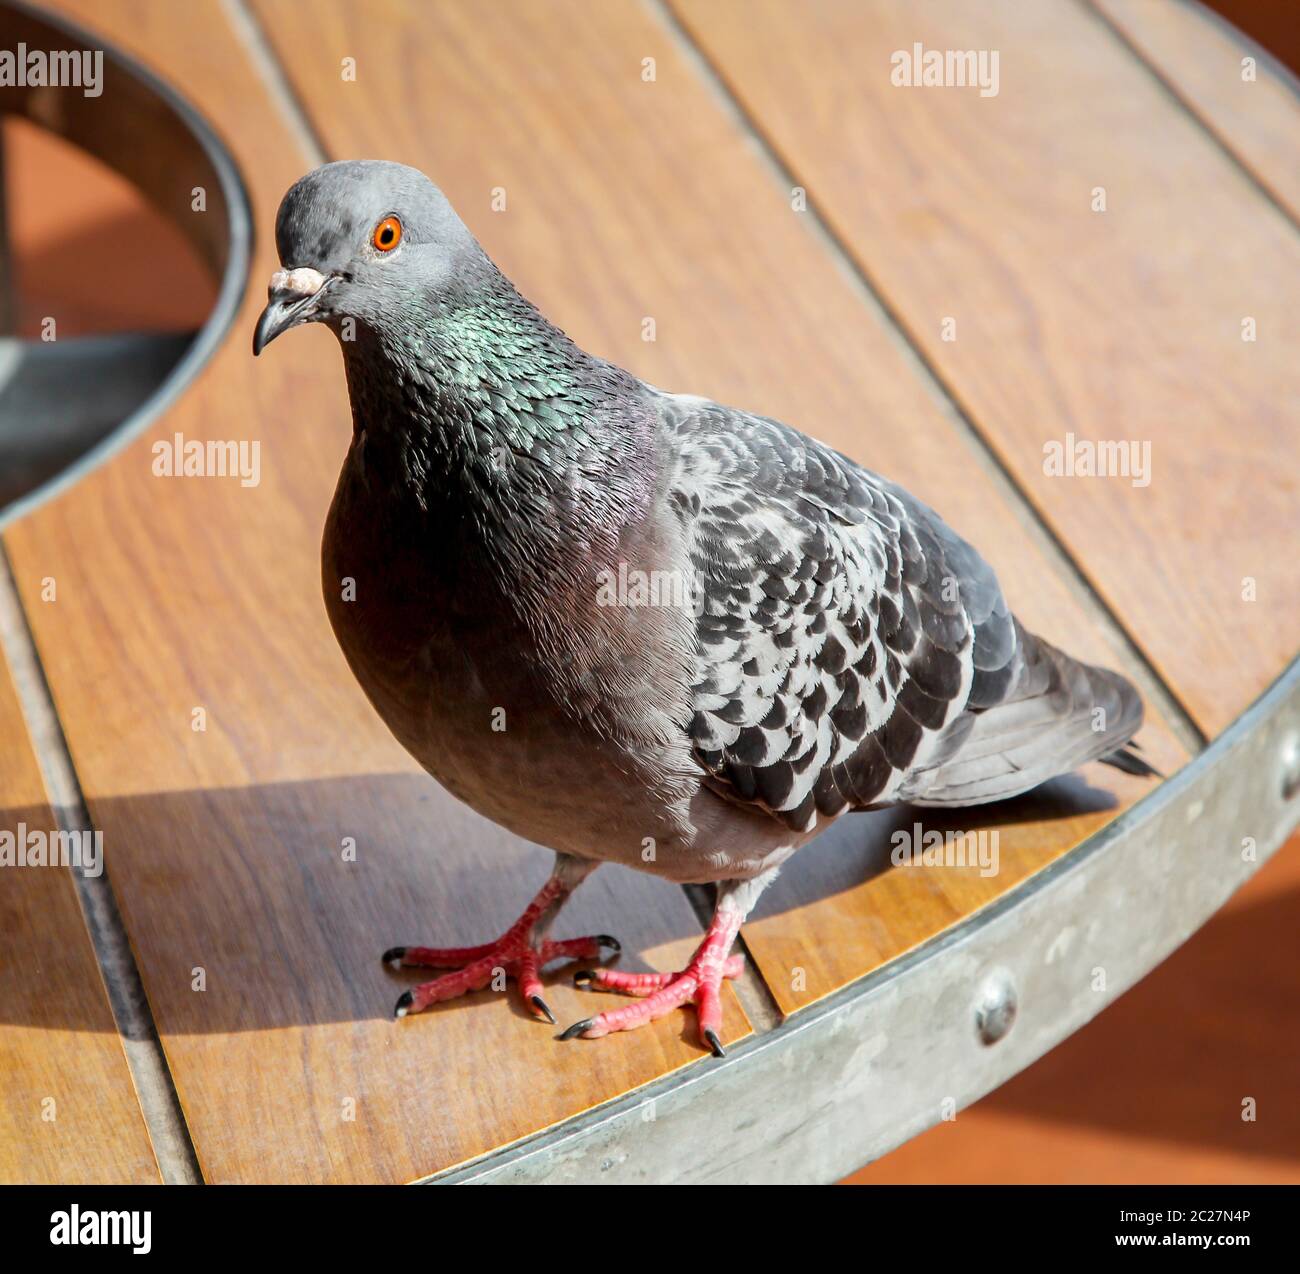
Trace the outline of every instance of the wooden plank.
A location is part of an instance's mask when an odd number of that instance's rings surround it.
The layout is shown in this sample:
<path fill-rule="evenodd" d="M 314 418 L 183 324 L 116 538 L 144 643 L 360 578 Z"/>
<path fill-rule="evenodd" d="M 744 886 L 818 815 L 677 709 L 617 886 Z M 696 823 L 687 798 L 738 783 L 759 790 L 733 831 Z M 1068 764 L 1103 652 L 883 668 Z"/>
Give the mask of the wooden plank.
<path fill-rule="evenodd" d="M 20 117 L 9 116 L 1 124 L 10 180 L 6 191 L 9 234 L 13 247 L 16 300 L 15 333 L 29 340 L 40 340 L 42 320 L 57 315 L 57 339 L 119 331 L 184 332 L 199 328 L 215 302 L 215 286 L 189 241 L 123 178 L 67 142 Z M 167 287 L 141 288 L 139 262 L 150 259 L 169 282 Z"/>
<path fill-rule="evenodd" d="M 160 1174 L 68 867 L 28 865 L 0 865 L 0 1151 L 0 1182 L 81 1184 L 103 1182 L 158 1183 Z M 57 824 L 50 810 L 8 670 L 0 658 L 0 737 L 5 741 L 0 773 L 0 831 L 6 840 L 40 836 L 48 854 Z"/>
<path fill-rule="evenodd" d="M 1296 218 L 1300 218 L 1300 101 L 1293 76 L 1234 34 L 1230 25 L 1196 0 L 1091 0 L 1210 131 L 1250 170 L 1252 177 Z M 1253 78 L 1244 78 L 1243 58 L 1251 57 Z"/>
<path fill-rule="evenodd" d="M 311 164 L 229 23 L 226 7 L 134 0 L 105 9 L 86 0 L 57 5 L 172 80 L 223 130 L 248 183 L 260 242 L 247 304 L 219 354 L 150 434 L 6 536 L 87 801 L 114 852 L 114 884 L 203 1172 L 210 1181 L 404 1181 L 451 1165 L 555 1122 L 702 1056 L 685 1017 L 603 1042 L 559 1045 L 505 996 L 487 992 L 397 1025 L 388 1014 L 410 975 L 391 975 L 377 958 L 393 942 L 480 942 L 506 926 L 544 877 L 549 857 L 473 817 L 416 770 L 364 701 L 333 642 L 319 597 L 318 535 L 350 430 L 339 359 L 320 330 L 253 364 L 248 340 L 274 260 L 269 230 L 281 192 Z M 582 889 L 556 934 L 614 930 L 628 943 L 630 967 L 674 967 L 694 948 L 700 926 L 680 889 L 610 868 Z M 260 442 L 262 483 L 152 477 L 150 439 L 173 435 Z M 551 1004 L 565 1022 L 589 1013 L 592 998 L 558 985 Z M 724 1036 L 737 1039 L 748 1027 L 729 996 Z M 37 601 L 42 576 L 58 579 L 59 605 Z M 196 707 L 207 712 L 206 731 L 191 729 Z M 358 845 L 354 864 L 342 852 L 347 837 Z"/>
<path fill-rule="evenodd" d="M 439 181 L 490 252 L 522 289 L 584 344 L 630 367 L 651 382 L 751 406 L 793 422 L 909 485 L 967 531 L 995 562 L 1025 620 L 1099 661 L 1115 663 L 1116 653 L 1069 588 L 1030 544 L 1023 524 L 894 342 L 759 162 L 743 129 L 719 109 L 670 30 L 637 6 L 511 5 L 487 7 L 319 4 L 307 30 L 291 5 L 258 0 L 256 9 L 316 129 L 334 156 L 388 155 L 422 167 Z M 927 870 L 871 878 L 888 843 L 888 821 L 866 818 L 844 822 L 788 868 L 745 930 L 746 942 L 784 1012 L 809 1003 L 939 931 L 1073 846 L 1149 787 L 1095 766 L 1090 793 L 1077 786 L 1062 804 L 1032 806 L 1001 834 L 1001 872 L 987 877 Z M 1184 753 L 1157 721 L 1149 742 L 1165 768 L 1176 769 Z M 345 55 L 357 58 L 358 84 L 343 82 L 336 71 Z M 506 213 L 487 212 L 493 187 L 507 191 Z M 643 317 L 656 319 L 657 340 L 641 340 Z M 644 57 L 655 58 L 655 81 L 639 78 Z"/>
<path fill-rule="evenodd" d="M 671 0 L 674 9 L 779 152 L 1052 527 L 1206 733 L 1217 733 L 1272 681 L 1293 654 L 1300 623 L 1300 556 L 1282 549 L 1297 517 L 1294 466 L 1300 363 L 1294 357 L 1300 325 L 1294 301 L 1300 277 L 1300 235 L 1093 11 L 1071 3 L 1004 4 L 810 3 L 795 10 L 778 0 Z M 984 98 L 978 88 L 895 87 L 890 55 L 924 50 L 982 50 L 999 54 L 999 92 Z M 1150 484 L 1051 475 L 1046 445 L 1150 443 Z M 1091 210 L 1097 187 L 1105 189 L 1107 212 Z M 1256 341 L 1242 340 L 1246 318 L 1255 324 Z M 1292 167 L 1300 136 L 1292 131 Z"/>
<path fill-rule="evenodd" d="M 149 393 L 182 352 L 188 335 L 200 328 L 215 301 L 214 281 L 189 240 L 125 178 L 72 143 L 16 114 L 0 116 L 0 139 L 7 156 L 8 180 L 4 192 L 12 257 L 0 269 L 5 285 L 13 283 L 13 333 L 29 344 L 0 356 L 6 368 L 0 423 L 0 508 L 42 486 L 103 440 L 128 404 Z M 108 366 L 112 355 L 97 341 L 79 344 L 78 338 L 109 335 L 119 335 L 112 387 L 97 387 L 97 398 L 56 404 L 54 411 L 23 411 L 18 404 L 31 394 L 32 377 L 50 378 L 47 359 L 66 359 L 61 379 L 76 381 L 91 375 L 89 366 L 75 372 L 70 365 L 79 356 Z M 141 261 L 149 261 L 154 279 L 167 279 L 166 287 L 142 285 Z M 18 356 L 19 370 L 7 366 L 10 352 Z M 0 90 L 2 106 L 13 91 Z"/>

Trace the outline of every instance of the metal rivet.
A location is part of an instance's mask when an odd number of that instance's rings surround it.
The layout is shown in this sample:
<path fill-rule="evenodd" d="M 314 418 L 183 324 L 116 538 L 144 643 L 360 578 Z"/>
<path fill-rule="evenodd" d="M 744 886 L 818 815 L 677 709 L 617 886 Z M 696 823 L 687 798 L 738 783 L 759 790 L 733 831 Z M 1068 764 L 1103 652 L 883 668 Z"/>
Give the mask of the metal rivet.
<path fill-rule="evenodd" d="M 1300 736 L 1293 734 L 1284 741 L 1281 751 L 1281 793 L 1284 801 L 1290 801 L 1300 794 Z"/>
<path fill-rule="evenodd" d="M 1009 971 L 1000 967 L 992 971 L 980 985 L 975 1002 L 975 1017 L 978 1037 L 983 1044 L 990 1045 L 997 1043 L 1009 1033 L 1015 1021 L 1018 1007 L 1015 983 Z"/>

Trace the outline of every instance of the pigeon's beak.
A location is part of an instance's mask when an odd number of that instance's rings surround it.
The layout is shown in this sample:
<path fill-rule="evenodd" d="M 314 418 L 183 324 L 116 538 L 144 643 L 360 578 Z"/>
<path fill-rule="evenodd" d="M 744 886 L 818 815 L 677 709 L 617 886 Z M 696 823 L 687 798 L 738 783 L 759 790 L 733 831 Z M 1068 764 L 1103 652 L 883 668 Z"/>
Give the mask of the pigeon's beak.
<path fill-rule="evenodd" d="M 272 276 L 268 292 L 269 300 L 258 321 L 253 338 L 253 352 L 255 356 L 281 333 L 309 319 L 312 315 L 318 298 L 335 276 L 328 277 L 309 267 L 278 271 Z"/>

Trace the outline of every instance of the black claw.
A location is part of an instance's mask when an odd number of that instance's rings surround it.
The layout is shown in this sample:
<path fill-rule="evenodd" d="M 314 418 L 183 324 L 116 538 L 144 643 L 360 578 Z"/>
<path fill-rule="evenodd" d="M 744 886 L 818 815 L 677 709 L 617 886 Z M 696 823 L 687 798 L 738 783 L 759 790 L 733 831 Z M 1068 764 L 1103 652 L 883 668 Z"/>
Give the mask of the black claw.
<path fill-rule="evenodd" d="M 575 972 L 573 976 L 574 986 L 580 989 L 585 989 L 589 987 L 593 980 L 593 973 L 591 970 L 583 969 Z"/>
<path fill-rule="evenodd" d="M 394 1010 L 394 1017 L 399 1018 L 404 1017 L 413 1003 L 413 996 L 410 991 L 406 991 L 397 1000 Z"/>
<path fill-rule="evenodd" d="M 606 934 L 597 935 L 595 939 L 600 946 L 609 948 L 613 953 L 618 954 L 622 951 L 621 943 L 615 938 Z"/>
<path fill-rule="evenodd" d="M 532 995 L 530 999 L 531 1004 L 544 1015 L 550 1024 L 556 1024 L 556 1019 L 547 1005 L 540 995 Z"/>
<path fill-rule="evenodd" d="M 381 962 L 385 964 L 390 964 L 395 960 L 400 962 L 404 958 L 407 948 L 403 946 L 397 946 L 389 949 L 385 952 L 381 958 Z"/>
<path fill-rule="evenodd" d="M 579 1036 L 593 1025 L 594 1018 L 588 1018 L 575 1023 L 554 1038 L 562 1041 L 566 1041 L 575 1038 Z"/>
<path fill-rule="evenodd" d="M 703 1033 L 706 1041 L 710 1047 L 715 1057 L 722 1058 L 726 1057 L 726 1052 L 716 1032 L 711 1029 L 706 1029 Z"/>

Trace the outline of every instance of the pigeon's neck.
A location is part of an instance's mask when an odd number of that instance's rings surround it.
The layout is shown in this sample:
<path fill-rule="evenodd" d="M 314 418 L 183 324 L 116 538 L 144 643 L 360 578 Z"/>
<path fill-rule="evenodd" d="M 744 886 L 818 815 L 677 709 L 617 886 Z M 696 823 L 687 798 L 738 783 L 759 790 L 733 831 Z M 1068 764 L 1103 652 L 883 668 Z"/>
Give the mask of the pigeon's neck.
<path fill-rule="evenodd" d="M 396 325 L 382 333 L 361 331 L 343 347 L 354 420 L 354 441 L 349 463 L 373 498 L 446 545 L 449 570 L 487 569 L 509 589 L 587 587 L 597 571 L 616 565 L 622 535 L 647 517 L 656 482 L 655 412 L 649 390 L 630 374 L 583 351 L 493 271 L 491 280 L 460 300 L 410 316 L 408 328 Z"/>
<path fill-rule="evenodd" d="M 423 473 L 435 480 L 445 468 L 483 463 L 502 468 L 507 454 L 558 458 L 587 446 L 602 430 L 617 431 L 618 408 L 628 400 L 644 397 L 644 387 L 630 374 L 585 352 L 519 294 L 494 267 L 463 296 L 400 307 L 385 317 L 383 329 L 357 328 L 354 339 L 342 341 L 356 428 L 411 461 L 412 474 Z"/>

